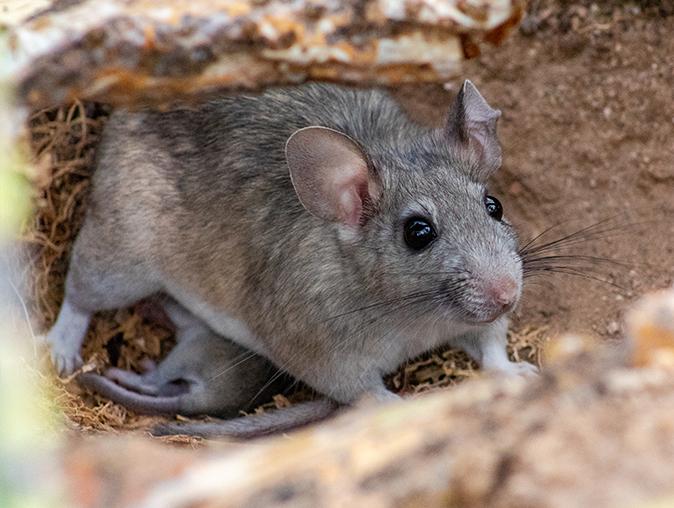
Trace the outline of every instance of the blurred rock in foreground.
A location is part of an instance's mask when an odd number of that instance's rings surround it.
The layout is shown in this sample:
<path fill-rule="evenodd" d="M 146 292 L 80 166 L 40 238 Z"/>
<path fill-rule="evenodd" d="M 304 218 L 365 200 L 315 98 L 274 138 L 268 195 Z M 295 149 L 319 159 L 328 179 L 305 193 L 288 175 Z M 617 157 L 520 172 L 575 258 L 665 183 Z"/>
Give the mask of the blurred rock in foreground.
<path fill-rule="evenodd" d="M 189 506 L 229 507 L 240 506 L 273 507 L 288 506 L 424 506 L 568 507 L 671 506 L 674 494 L 674 368 L 655 353 L 639 368 L 631 367 L 638 350 L 653 344 L 661 352 L 666 335 L 648 343 L 631 338 L 638 346 L 620 345 L 604 346 L 574 337 L 560 338 L 550 358 L 552 363 L 537 380 L 485 378 L 467 382 L 457 387 L 395 404 L 354 409 L 333 420 L 306 430 L 245 445 L 206 446 L 197 450 L 173 449 L 144 438 L 127 437 L 79 441 L 67 452 L 71 490 L 86 498 L 83 487 L 94 481 L 100 495 L 79 506 L 126 506 L 133 500 L 135 505 L 149 508 Z M 674 322 L 674 307 L 661 304 L 674 296 L 672 292 L 644 300 L 635 312 L 655 311 L 656 325 Z"/>

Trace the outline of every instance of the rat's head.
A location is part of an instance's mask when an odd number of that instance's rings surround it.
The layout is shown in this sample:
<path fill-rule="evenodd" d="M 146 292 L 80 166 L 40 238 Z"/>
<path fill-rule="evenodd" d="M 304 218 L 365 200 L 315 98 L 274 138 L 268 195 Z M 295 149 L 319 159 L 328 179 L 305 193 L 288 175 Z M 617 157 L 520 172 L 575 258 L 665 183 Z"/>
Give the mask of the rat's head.
<path fill-rule="evenodd" d="M 471 324 L 489 322 L 513 308 L 519 299 L 522 285 L 522 270 L 515 233 L 504 219 L 500 203 L 486 191 L 486 180 L 501 166 L 501 151 L 496 135 L 496 124 L 500 112 L 491 108 L 471 83 L 466 81 L 456 99 L 444 128 L 436 130 L 411 129 L 413 139 L 403 139 L 398 133 L 375 140 L 370 146 L 363 146 L 345 134 L 323 127 L 309 127 L 295 132 L 287 142 L 286 155 L 294 187 L 302 204 L 313 215 L 336 224 L 347 255 L 369 279 L 363 286 L 390 310 L 422 316 L 445 317 Z"/>

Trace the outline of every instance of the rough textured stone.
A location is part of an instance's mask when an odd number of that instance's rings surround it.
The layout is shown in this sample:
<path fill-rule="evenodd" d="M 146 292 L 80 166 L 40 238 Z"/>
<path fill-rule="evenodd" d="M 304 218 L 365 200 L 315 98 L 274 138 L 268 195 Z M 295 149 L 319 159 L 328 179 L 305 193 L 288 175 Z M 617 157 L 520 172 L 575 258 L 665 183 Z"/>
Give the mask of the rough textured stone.
<path fill-rule="evenodd" d="M 632 360 L 634 365 L 638 367 L 654 364 L 665 366 L 674 366 L 674 288 L 654 293 L 643 298 L 630 312 L 627 317 L 628 332 L 632 342 Z"/>
<path fill-rule="evenodd" d="M 471 381 L 453 389 L 386 406 L 362 407 L 321 425 L 306 430 L 253 443 L 203 447 L 192 454 L 141 439 L 102 439 L 73 443 L 68 452 L 69 476 L 76 499 L 95 490 L 98 494 L 77 506 L 133 506 L 148 508 L 195 506 L 222 507 L 341 506 L 398 507 L 493 506 L 505 507 L 638 506 L 669 499 L 674 483 L 674 379 L 671 368 L 650 365 L 642 369 L 626 368 L 630 358 L 613 350 L 587 350 L 582 345 L 557 365 L 546 370 L 540 379 L 487 379 Z M 153 457 L 152 466 L 139 458 Z"/>
<path fill-rule="evenodd" d="M 165 102 L 222 89 L 252 89 L 270 85 L 317 79 L 356 84 L 391 84 L 407 82 L 443 81 L 456 74 L 458 64 L 467 55 L 474 55 L 479 41 L 499 42 L 521 16 L 523 0 L 175 0 L 167 3 L 142 0 L 82 0 L 62 2 L 14 27 L 10 39 L 19 94 L 33 108 L 85 98 L 114 103 Z"/>
<path fill-rule="evenodd" d="M 223 507 L 340 506 L 399 507 L 493 506 L 497 507 L 642 506 L 670 506 L 674 498 L 674 364 L 662 360 L 672 343 L 672 291 L 650 295 L 637 304 L 627 319 L 633 344 L 600 345 L 580 337 L 562 337 L 546 356 L 549 363 L 538 380 L 489 378 L 473 380 L 456 387 L 388 405 L 360 407 L 306 430 L 253 442 L 203 446 L 196 450 L 173 449 L 159 443 L 135 437 L 73 440 L 65 452 L 66 471 L 75 506 L 167 508 L 188 506 Z"/>

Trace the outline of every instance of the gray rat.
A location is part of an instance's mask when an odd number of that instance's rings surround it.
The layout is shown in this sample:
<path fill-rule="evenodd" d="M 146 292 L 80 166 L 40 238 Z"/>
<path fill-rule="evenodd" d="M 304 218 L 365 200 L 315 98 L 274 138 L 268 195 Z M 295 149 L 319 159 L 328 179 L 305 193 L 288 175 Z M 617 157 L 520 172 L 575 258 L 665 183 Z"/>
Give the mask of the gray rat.
<path fill-rule="evenodd" d="M 87 216 L 72 251 L 63 306 L 48 336 L 57 370 L 66 375 L 81 365 L 79 352 L 93 311 L 122 307 L 157 291 L 166 292 L 218 334 L 270 360 L 277 367 L 339 403 L 349 404 L 366 394 L 383 401 L 398 398 L 386 388 L 381 377 L 412 357 L 443 344 L 461 347 L 485 369 L 522 375 L 536 372 L 531 364 L 510 362 L 506 353 L 507 314 L 520 300 L 523 270 L 514 230 L 502 217 L 500 202 L 486 193 L 486 180 L 501 166 L 501 150 L 495 132 L 500 112 L 490 107 L 471 82 L 465 81 L 442 128 L 432 129 L 412 123 L 387 92 L 317 84 L 267 90 L 258 96 L 232 96 L 166 112 L 115 112 L 108 121 L 100 147 Z"/>

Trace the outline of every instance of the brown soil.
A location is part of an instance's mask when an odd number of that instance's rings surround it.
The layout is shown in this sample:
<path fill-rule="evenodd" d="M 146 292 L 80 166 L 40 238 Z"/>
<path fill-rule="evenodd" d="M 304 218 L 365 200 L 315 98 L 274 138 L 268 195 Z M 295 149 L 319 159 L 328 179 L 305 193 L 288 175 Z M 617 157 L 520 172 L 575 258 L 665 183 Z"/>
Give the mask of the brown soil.
<path fill-rule="evenodd" d="M 649 290 L 672 285 L 674 273 L 674 54 L 674 19 L 671 8 L 642 6 L 586 6 L 576 3 L 562 7 L 535 1 L 520 31 L 496 49 L 488 48 L 483 56 L 465 67 L 464 77 L 473 80 L 491 104 L 503 110 L 500 133 L 504 148 L 504 165 L 491 190 L 503 201 L 506 212 L 525 240 L 557 223 L 567 233 L 608 218 L 621 228 L 605 238 L 576 246 L 572 251 L 593 256 L 609 257 L 629 266 L 598 263 L 599 276 L 621 287 L 552 273 L 527 289 L 519 311 L 519 323 L 550 326 L 551 332 L 583 331 L 604 336 L 620 336 L 621 314 L 633 299 Z M 439 87 L 407 88 L 399 96 L 417 120 L 439 123 L 461 81 L 455 81 L 451 94 Z M 549 239 L 562 233 L 553 231 Z"/>

